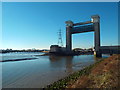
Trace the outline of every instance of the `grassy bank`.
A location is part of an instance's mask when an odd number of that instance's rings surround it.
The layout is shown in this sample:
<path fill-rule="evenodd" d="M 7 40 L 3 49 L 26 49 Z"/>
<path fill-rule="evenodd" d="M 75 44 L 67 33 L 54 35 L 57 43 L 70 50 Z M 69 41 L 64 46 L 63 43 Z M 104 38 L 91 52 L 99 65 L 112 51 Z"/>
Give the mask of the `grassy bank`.
<path fill-rule="evenodd" d="M 53 83 L 53 84 L 47 86 L 47 89 L 56 89 L 71 88 L 107 88 L 111 86 L 109 85 L 112 85 L 111 87 L 117 87 L 117 84 L 112 84 L 114 85 L 110 84 L 112 83 L 111 80 L 112 78 L 113 80 L 112 81 L 116 81 L 116 83 L 118 83 L 117 78 L 119 75 L 118 74 L 116 70 L 116 74 L 112 72 L 114 72 L 114 69 L 118 70 L 118 67 L 115 66 L 118 65 L 118 55 L 113 55 L 115 56 L 112 56 L 106 59 L 103 59 L 97 62 L 96 63 L 85 68 L 72 74 L 65 78 Z M 105 72 L 106 68 L 108 68 L 107 71 L 106 70 Z M 113 79 L 114 78 L 112 77 L 116 78 L 116 79 Z M 105 68 L 102 67 L 106 66 L 105 67 Z M 102 71 L 100 70 L 103 69 Z"/>

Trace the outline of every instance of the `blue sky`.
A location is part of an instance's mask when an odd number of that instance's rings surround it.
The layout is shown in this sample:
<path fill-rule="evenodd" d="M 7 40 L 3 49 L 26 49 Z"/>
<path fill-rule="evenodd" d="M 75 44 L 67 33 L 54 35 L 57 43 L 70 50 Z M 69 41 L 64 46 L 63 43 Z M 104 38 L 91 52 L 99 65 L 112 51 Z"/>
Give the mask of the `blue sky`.
<path fill-rule="evenodd" d="M 80 2 L 74 2 L 76 3 L 70 2 L 15 2 L 4 2 L 2 5 L 2 48 L 4 49 L 8 48 L 17 49 L 26 49 L 30 48 L 43 49 L 49 49 L 50 45 L 53 44 L 57 44 L 58 40 L 58 36 L 57 32 L 61 27 L 63 38 L 63 43 L 65 47 L 66 38 L 65 33 L 66 35 L 65 21 L 70 20 L 74 22 L 79 22 L 88 21 L 91 19 L 91 15 L 99 14 L 101 19 L 101 28 L 101 45 L 118 45 L 118 3 L 116 2 L 108 3 L 110 2 L 100 2 L 96 3 L 92 2 L 84 2 L 86 3 Z M 73 48 L 77 48 L 79 47 L 86 48 L 93 47 L 94 45 L 94 33 L 92 32 L 87 32 L 89 33 L 84 33 L 72 35 L 73 39 L 72 40 L 73 44 Z"/>

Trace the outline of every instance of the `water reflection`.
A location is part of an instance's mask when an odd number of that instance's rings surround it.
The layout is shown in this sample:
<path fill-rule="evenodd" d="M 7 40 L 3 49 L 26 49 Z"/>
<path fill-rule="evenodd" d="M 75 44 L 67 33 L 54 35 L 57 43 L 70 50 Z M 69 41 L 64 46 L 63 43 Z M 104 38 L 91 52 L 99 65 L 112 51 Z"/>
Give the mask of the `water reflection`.
<path fill-rule="evenodd" d="M 16 88 L 40 88 L 52 83 L 68 75 L 73 72 L 80 70 L 84 67 L 88 66 L 93 63 L 97 61 L 96 60 L 93 55 L 87 55 L 73 56 L 34 56 L 36 55 L 40 55 L 40 53 L 23 53 L 23 55 L 21 55 L 22 53 L 18 55 L 11 53 L 10 55 L 6 54 L 5 53 L 3 57 L 7 57 L 6 58 L 5 60 L 10 59 L 20 58 L 20 59 L 24 57 L 33 57 L 33 56 L 37 58 L 36 60 L 26 60 L 17 62 L 10 62 L 2 63 L 2 67 L 3 71 L 2 76 L 3 74 L 3 81 L 2 83 L 4 88 Z"/>
<path fill-rule="evenodd" d="M 69 56 L 67 57 L 66 58 L 66 70 L 69 74 L 70 73 L 74 70 L 72 68 L 73 64 L 72 62 L 73 60 L 73 56 Z"/>
<path fill-rule="evenodd" d="M 63 68 L 65 68 L 65 72 L 70 73 L 74 70 L 72 70 L 73 62 L 72 64 L 73 58 L 73 56 L 66 56 L 68 57 L 64 56 L 54 56 L 53 55 L 49 56 L 49 58 L 51 67 L 56 68 L 60 67 L 59 68 L 65 67 Z"/>
<path fill-rule="evenodd" d="M 50 55 L 49 58 L 51 62 L 53 62 L 61 60 L 62 56 L 58 56 Z"/>
<path fill-rule="evenodd" d="M 94 54 L 94 60 L 96 61 L 100 60 L 104 58 L 107 58 L 111 55 L 106 54 L 102 54 L 102 57 L 96 57 Z"/>

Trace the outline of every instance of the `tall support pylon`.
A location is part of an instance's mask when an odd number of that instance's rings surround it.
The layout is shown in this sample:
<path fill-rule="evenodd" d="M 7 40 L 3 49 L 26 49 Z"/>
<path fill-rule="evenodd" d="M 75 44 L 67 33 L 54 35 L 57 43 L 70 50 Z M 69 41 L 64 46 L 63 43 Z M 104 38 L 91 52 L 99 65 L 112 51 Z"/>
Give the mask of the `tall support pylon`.
<path fill-rule="evenodd" d="M 58 45 L 62 47 L 63 45 L 62 38 L 62 34 L 61 29 L 59 29 L 58 36 Z"/>
<path fill-rule="evenodd" d="M 72 35 L 71 31 L 73 27 L 73 23 L 71 20 L 65 22 L 66 24 L 66 50 L 70 53 L 72 50 Z"/>
<path fill-rule="evenodd" d="M 95 50 L 94 55 L 95 53 L 96 57 L 102 57 L 102 55 L 100 49 L 100 45 L 101 47 L 100 42 L 100 17 L 98 15 L 95 15 L 91 16 L 94 28 L 94 42 Z"/>

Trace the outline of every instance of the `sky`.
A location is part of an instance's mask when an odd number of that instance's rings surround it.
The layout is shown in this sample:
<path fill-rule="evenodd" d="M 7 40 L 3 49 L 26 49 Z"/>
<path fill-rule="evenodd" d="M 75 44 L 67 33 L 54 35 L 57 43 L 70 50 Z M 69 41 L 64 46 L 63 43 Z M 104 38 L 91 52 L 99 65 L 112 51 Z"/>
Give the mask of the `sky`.
<path fill-rule="evenodd" d="M 119 2 L 119 0 L 0 0 L 3 2 Z"/>
<path fill-rule="evenodd" d="M 58 30 L 61 29 L 62 31 L 62 36 L 63 44 L 65 47 L 66 43 L 66 26 L 65 21 L 70 20 L 72 20 L 74 23 L 87 21 L 91 20 L 91 16 L 94 15 L 98 14 L 100 17 L 100 26 L 101 46 L 105 46 L 118 45 L 118 3 L 116 2 L 65 2 L 3 2 L 2 5 L 2 49 L 8 49 L 6 48 L 17 49 L 30 49 L 34 48 L 39 49 L 49 49 L 51 44 L 52 45 L 57 44 L 58 40 Z M 76 34 L 72 35 L 72 48 L 86 48 L 93 47 L 94 45 L 94 32 L 86 32 L 88 33 L 84 33 Z"/>

